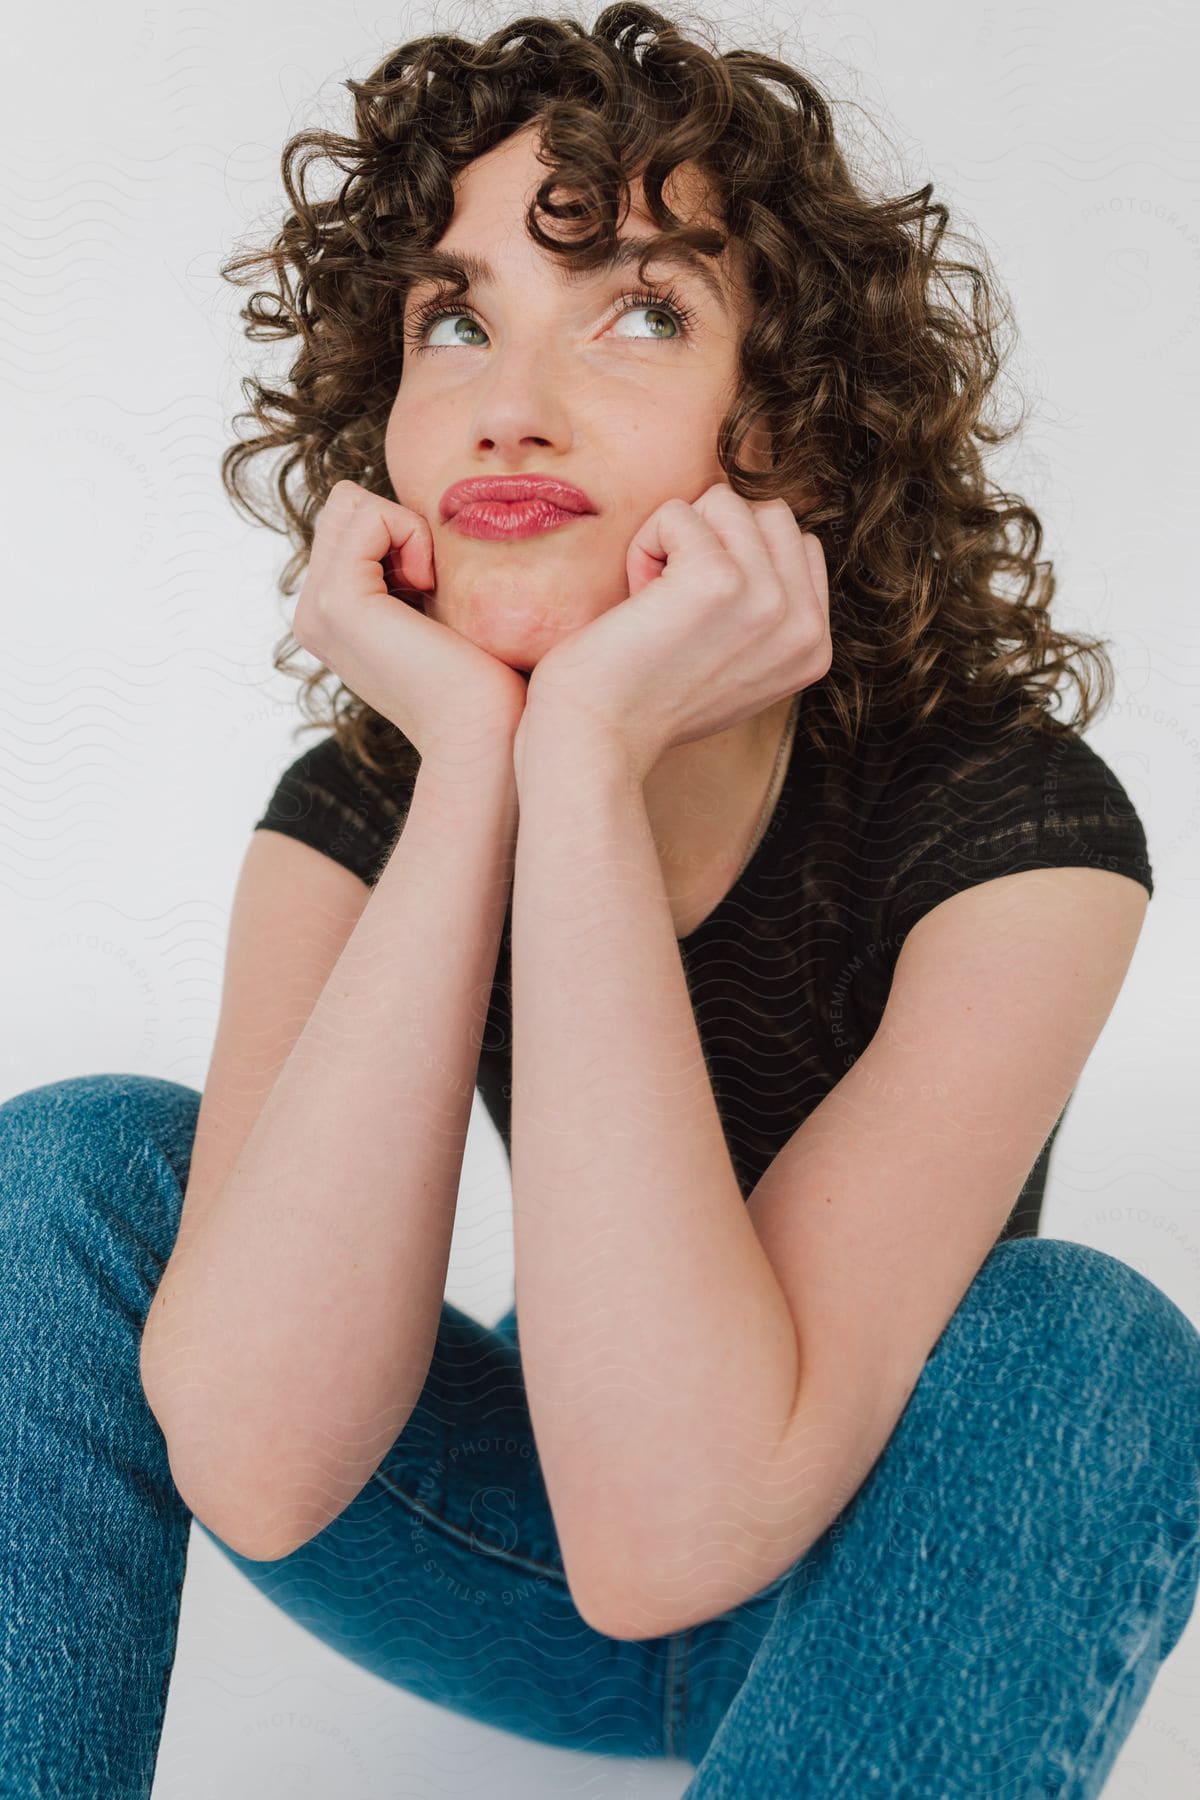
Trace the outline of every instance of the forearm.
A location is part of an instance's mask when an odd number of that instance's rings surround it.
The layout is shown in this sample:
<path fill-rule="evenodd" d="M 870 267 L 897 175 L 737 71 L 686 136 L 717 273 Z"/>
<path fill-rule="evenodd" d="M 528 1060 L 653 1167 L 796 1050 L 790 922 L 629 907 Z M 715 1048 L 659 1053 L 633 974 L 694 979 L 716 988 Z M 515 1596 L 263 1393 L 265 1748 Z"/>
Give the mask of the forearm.
<path fill-rule="evenodd" d="M 513 897 L 513 1061 L 512 1160 L 517 1301 L 526 1387 L 548 1491 L 573 1589 L 596 1596 L 593 1611 L 646 1612 L 646 1633 L 685 1606 L 708 1618 L 745 1595 L 745 1569 L 730 1566 L 730 1548 L 757 1507 L 795 1395 L 798 1340 L 788 1306 L 744 1207 L 715 1103 L 642 792 L 611 740 L 545 715 L 527 718 L 519 782 L 520 818 Z"/>
<path fill-rule="evenodd" d="M 500 744 L 475 766 L 421 767 L 403 832 L 223 1187 L 191 1240 L 177 1246 L 154 1303 L 142 1346 L 154 1406 L 188 1497 L 211 1494 L 214 1515 L 238 1519 L 256 1539 L 302 1541 L 338 1514 L 361 1489 L 405 1423 L 425 1379 L 439 1320 L 479 1052 L 511 881 L 517 796 L 508 747 Z"/>

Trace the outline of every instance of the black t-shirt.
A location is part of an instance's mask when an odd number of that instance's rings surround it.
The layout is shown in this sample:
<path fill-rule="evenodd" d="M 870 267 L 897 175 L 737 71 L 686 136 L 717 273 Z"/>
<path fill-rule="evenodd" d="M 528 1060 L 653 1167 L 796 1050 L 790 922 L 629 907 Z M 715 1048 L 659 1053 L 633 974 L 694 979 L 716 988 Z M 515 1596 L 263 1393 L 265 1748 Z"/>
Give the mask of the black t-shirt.
<path fill-rule="evenodd" d="M 730 893 L 679 945 L 697 1025 L 732 1161 L 745 1199 L 782 1145 L 861 1054 L 878 1026 L 903 938 L 924 913 L 956 892 L 995 877 L 1034 868 L 1086 865 L 1124 873 L 1154 892 L 1143 825 L 1117 777 L 1080 734 L 1057 738 L 1031 728 L 1007 742 L 994 730 L 949 714 L 922 729 L 868 726 L 853 752 L 817 753 L 804 730 L 803 698 L 785 780 L 765 835 Z M 256 827 L 284 832 L 330 856 L 373 886 L 403 825 L 414 780 L 389 781 L 348 760 L 332 735 L 325 735 L 287 768 Z M 475 1083 L 507 1149 L 511 1153 L 511 892 Z M 1050 1151 L 1060 1114 L 998 1239 L 1037 1234 Z"/>

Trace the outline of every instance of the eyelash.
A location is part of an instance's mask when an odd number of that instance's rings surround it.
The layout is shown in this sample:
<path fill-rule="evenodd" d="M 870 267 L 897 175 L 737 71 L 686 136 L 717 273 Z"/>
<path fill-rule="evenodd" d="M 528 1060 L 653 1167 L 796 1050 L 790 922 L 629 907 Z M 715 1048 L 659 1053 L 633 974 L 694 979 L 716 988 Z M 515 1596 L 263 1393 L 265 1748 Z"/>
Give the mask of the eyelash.
<path fill-rule="evenodd" d="M 675 316 L 683 337 L 689 337 L 696 323 L 696 313 L 682 299 L 673 287 L 662 293 L 646 289 L 637 289 L 623 295 L 617 316 L 642 307 L 666 310 Z M 431 327 L 442 318 L 475 317 L 471 310 L 462 306 L 446 307 L 442 295 L 436 294 L 415 308 L 406 330 L 406 339 L 411 346 L 420 348 Z M 453 346 L 428 346 L 428 348 L 448 348 Z"/>

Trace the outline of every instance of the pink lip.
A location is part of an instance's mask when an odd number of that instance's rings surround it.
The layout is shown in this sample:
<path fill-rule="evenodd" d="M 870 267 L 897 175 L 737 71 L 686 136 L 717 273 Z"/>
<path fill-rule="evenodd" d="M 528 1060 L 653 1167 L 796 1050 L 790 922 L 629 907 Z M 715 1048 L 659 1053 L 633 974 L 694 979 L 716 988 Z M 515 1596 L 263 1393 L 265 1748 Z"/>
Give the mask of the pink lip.
<path fill-rule="evenodd" d="M 594 513 L 597 509 L 583 491 L 574 485 L 549 476 L 532 474 L 467 479 L 454 484 L 445 491 L 439 504 L 441 520 L 447 521 L 464 507 L 483 502 L 505 502 L 536 501 L 571 514 Z"/>
<path fill-rule="evenodd" d="M 451 530 L 465 536 L 494 541 L 529 537 L 579 520 L 584 515 L 549 503 L 541 498 L 529 501 L 472 503 L 459 508 L 449 522 Z"/>

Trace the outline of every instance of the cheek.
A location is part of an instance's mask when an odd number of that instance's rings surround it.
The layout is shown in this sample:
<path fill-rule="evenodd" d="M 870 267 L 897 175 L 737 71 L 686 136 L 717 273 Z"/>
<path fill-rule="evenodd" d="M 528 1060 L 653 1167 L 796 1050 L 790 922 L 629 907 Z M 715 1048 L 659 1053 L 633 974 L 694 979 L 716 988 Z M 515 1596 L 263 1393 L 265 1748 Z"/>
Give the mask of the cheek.
<path fill-rule="evenodd" d="M 384 451 L 385 466 L 398 499 L 402 498 L 400 489 L 408 489 L 415 495 L 422 491 L 422 482 L 429 468 L 430 458 L 421 453 L 420 446 L 429 446 L 429 436 L 415 416 L 417 409 L 407 405 L 393 407 L 385 430 Z"/>
<path fill-rule="evenodd" d="M 439 447 L 451 441 L 454 428 L 444 404 L 440 406 L 432 395 L 419 398 L 416 392 L 402 389 L 391 408 L 385 429 L 385 449 L 389 458 L 404 459 L 415 471 L 424 468 L 429 462 L 431 452 L 436 456 Z"/>
<path fill-rule="evenodd" d="M 389 454 L 397 452 L 406 441 L 411 441 L 414 408 L 407 398 L 395 400 L 390 410 L 385 430 L 385 441 Z"/>

